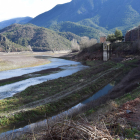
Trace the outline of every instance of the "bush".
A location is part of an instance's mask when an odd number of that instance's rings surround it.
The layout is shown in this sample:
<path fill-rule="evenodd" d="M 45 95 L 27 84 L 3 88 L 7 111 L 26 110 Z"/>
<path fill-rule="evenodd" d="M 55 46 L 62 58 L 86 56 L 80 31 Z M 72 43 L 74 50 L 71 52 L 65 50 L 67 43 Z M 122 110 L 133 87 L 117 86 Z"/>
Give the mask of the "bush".
<path fill-rule="evenodd" d="M 73 39 L 71 42 L 72 53 L 73 52 L 75 52 L 80 50 L 80 48 L 79 44 L 78 44 L 76 39 Z"/>

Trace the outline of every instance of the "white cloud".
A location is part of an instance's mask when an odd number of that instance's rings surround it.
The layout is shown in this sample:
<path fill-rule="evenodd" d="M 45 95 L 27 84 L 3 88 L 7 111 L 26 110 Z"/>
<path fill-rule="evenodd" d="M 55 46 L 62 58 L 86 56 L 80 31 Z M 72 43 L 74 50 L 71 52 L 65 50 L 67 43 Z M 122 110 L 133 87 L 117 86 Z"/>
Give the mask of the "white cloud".
<path fill-rule="evenodd" d="M 0 13 L 0 21 L 1 21 L 17 17 L 23 17 L 27 16 L 34 17 L 53 8 L 55 5 L 64 3 L 72 1 L 70 0 L 3 0 L 2 2 L 1 0 L 0 6 L 1 4 Z"/>

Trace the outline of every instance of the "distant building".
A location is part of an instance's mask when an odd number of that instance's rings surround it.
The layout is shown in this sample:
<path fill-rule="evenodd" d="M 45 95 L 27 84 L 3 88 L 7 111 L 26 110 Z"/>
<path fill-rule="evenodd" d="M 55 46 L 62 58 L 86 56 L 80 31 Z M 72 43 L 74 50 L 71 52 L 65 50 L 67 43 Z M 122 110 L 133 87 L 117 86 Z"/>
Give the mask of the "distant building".
<path fill-rule="evenodd" d="M 135 41 L 140 40 L 140 24 L 139 26 L 132 29 L 128 31 L 127 32 L 125 36 L 125 41 Z"/>
<path fill-rule="evenodd" d="M 100 39 L 100 43 L 102 43 L 106 42 L 106 36 L 101 36 Z"/>

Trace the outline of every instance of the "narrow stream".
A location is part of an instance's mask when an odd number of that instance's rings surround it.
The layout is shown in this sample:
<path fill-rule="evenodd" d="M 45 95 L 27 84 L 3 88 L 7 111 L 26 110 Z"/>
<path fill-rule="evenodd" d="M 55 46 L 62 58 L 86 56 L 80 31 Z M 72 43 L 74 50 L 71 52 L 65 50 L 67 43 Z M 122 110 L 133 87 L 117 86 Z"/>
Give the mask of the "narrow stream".
<path fill-rule="evenodd" d="M 34 67 L 28 68 L 19 69 L 6 71 L 0 72 L 0 80 L 9 78 L 24 75 L 22 74 L 26 74 L 42 70 L 47 69 L 61 67 L 59 68 L 63 69 L 63 70 L 57 73 L 48 75 L 46 76 L 37 77 L 31 78 L 17 82 L 3 86 L 0 87 L 0 99 L 5 99 L 3 98 L 11 97 L 15 94 L 24 90 L 28 87 L 32 85 L 40 84 L 41 83 L 49 80 L 56 79 L 60 77 L 64 77 L 70 75 L 83 69 L 87 68 L 88 67 L 81 64 L 82 63 L 67 60 L 55 58 L 48 58 L 47 56 L 47 59 L 51 61 L 51 63 L 46 65 Z"/>
<path fill-rule="evenodd" d="M 40 127 L 45 127 L 48 122 L 48 125 L 50 125 L 54 123 L 60 119 L 61 117 L 61 119 L 67 116 L 68 115 L 74 114 L 73 113 L 78 111 L 83 107 L 87 105 L 88 103 L 92 102 L 97 99 L 103 96 L 104 95 L 105 95 L 115 86 L 110 84 L 109 84 L 107 85 L 92 96 L 84 101 L 76 105 L 68 110 L 61 113 L 52 117 L 47 120 L 45 118 L 45 120 L 30 124 L 31 125 L 26 125 L 25 127 L 16 129 L 14 131 L 12 130 L 8 131 L 8 129 L 5 129 L 5 132 L 4 131 L 4 130 L 2 131 L 1 130 L 0 138 L 4 137 L 3 138 L 4 140 L 5 135 L 11 137 L 12 133 L 16 134 L 14 135 L 17 136 L 24 133 L 25 132 L 31 132 L 37 128 Z M 3 133 L 1 132 L 3 132 L 5 133 Z"/>
<path fill-rule="evenodd" d="M 38 127 L 41 126 L 41 127 L 46 126 L 46 123 L 51 124 L 60 119 L 61 118 L 65 117 L 68 115 L 70 115 L 76 111 L 76 112 L 80 110 L 84 105 L 85 107 L 88 103 L 92 102 L 97 99 L 108 93 L 114 86 L 115 85 L 109 84 L 107 85 L 95 94 L 89 98 L 82 102 L 76 105 L 68 110 L 61 113 L 55 116 L 54 116 L 47 120 L 45 118 L 45 120 L 30 124 L 25 126 L 26 127 L 20 126 L 14 130 L 14 131 L 9 128 L 4 128 L 1 130 L 0 131 L 0 140 L 1 138 L 4 140 L 5 135 L 9 135 L 9 139 L 11 137 L 12 133 L 16 134 L 16 136 L 21 134 L 22 133 L 23 135 L 23 132 L 32 131 Z M 59 72 L 56 74 L 51 74 L 47 76 L 38 77 L 36 78 L 32 78 L 18 82 L 13 84 L 7 85 L 2 87 L 0 90 L 0 94 L 1 96 L 1 92 L 2 88 L 5 89 L 9 89 L 5 87 L 7 86 L 15 88 L 17 86 L 16 90 L 12 90 L 12 92 L 7 92 L 7 94 L 5 97 L 11 96 L 16 92 L 21 90 L 25 90 L 23 89 L 29 84 L 34 82 L 35 84 L 40 83 L 47 80 L 65 76 L 70 75 L 73 73 L 85 68 L 88 68 L 82 65 L 78 62 L 71 61 L 60 59 L 55 58 L 51 58 L 51 62 L 52 61 L 55 63 L 62 62 L 59 66 L 64 69 L 63 71 Z M 27 85 L 24 84 L 25 83 L 27 83 Z M 55 65 L 57 67 L 58 67 L 58 63 L 57 66 Z M 23 82 L 23 85 L 22 86 L 22 82 Z M 3 96 L 4 98 L 4 93 Z M 19 128 L 22 127 L 24 128 Z M 19 84 L 18 86 L 17 85 L 18 84 Z M 73 66 L 74 65 L 76 66 Z M 56 76 L 57 75 L 59 76 Z M 18 87 L 19 86 L 19 89 Z"/>

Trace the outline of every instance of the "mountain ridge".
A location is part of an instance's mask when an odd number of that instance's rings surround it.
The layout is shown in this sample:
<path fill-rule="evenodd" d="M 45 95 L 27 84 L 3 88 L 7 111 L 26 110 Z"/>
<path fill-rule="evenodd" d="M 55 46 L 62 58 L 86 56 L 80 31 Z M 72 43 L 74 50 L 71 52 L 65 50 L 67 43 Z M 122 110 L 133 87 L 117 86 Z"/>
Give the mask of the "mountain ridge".
<path fill-rule="evenodd" d="M 71 2 L 55 6 L 54 8 L 47 12 L 41 14 L 36 17 L 30 21 L 30 23 L 43 27 L 48 27 L 56 25 L 61 23 L 62 22 L 68 21 L 78 23 L 86 26 L 88 25 L 83 22 L 83 21 L 87 19 L 91 20 L 89 25 L 87 26 L 93 27 L 96 29 L 100 27 L 104 29 L 104 30 L 108 30 L 110 31 L 115 28 L 119 28 L 121 27 L 124 33 L 126 31 L 125 26 L 129 27 L 126 29 L 130 29 L 132 27 L 136 26 L 140 21 L 140 10 L 138 5 L 140 5 L 140 1 L 138 0 L 123 0 L 125 1 L 119 0 L 115 1 L 109 0 L 97 0 L 99 1 L 93 0 L 72 0 Z"/>
<path fill-rule="evenodd" d="M 4 28 L 11 25 L 15 23 L 24 24 L 28 23 L 31 19 L 34 19 L 30 17 L 17 17 L 19 18 L 14 18 L 6 20 L 0 22 L 0 29 Z"/>

